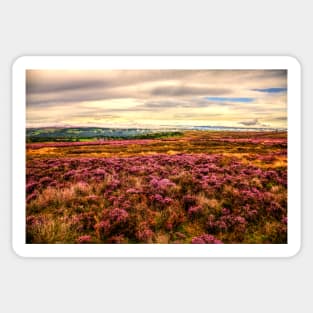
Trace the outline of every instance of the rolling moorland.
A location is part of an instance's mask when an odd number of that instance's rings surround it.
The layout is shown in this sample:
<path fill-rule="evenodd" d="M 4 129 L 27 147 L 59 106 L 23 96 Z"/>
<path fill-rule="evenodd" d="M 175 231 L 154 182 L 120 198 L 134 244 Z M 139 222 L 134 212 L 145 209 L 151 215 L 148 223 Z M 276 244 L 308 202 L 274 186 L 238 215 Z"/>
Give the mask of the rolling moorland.
<path fill-rule="evenodd" d="M 185 130 L 181 129 L 163 130 L 152 130 L 81 128 L 45 129 L 27 129 L 26 138 L 26 243 L 172 243 L 215 244 L 249 243 L 254 244 L 287 243 L 287 131 L 251 131 Z"/>

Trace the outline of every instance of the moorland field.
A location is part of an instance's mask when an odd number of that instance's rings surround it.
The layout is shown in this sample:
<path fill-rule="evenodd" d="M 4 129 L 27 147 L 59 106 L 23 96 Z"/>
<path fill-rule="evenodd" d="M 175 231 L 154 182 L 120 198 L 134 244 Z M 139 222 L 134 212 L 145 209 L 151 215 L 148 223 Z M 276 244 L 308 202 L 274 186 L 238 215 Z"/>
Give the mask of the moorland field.
<path fill-rule="evenodd" d="M 52 135 L 46 136 L 32 128 L 28 133 L 26 148 L 26 243 L 160 243 L 228 244 L 237 243 L 262 244 L 271 243 L 287 243 L 287 133 L 266 131 L 209 131 L 191 130 L 166 133 L 155 132 L 151 134 L 144 132 L 128 137 L 116 132 L 111 136 L 93 138 L 92 134 L 82 136 L 74 130 L 69 131 L 70 137 L 58 134 L 57 138 Z"/>

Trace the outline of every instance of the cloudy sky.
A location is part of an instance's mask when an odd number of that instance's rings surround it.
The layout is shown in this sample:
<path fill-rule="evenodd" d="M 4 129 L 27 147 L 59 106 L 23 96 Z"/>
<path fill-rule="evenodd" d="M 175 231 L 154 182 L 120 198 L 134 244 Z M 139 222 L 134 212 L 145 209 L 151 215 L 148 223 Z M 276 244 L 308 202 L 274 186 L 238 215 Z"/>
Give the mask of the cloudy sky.
<path fill-rule="evenodd" d="M 27 115 L 27 127 L 64 126 L 140 127 L 151 127 L 188 125 L 201 126 L 205 125 L 218 126 L 253 127 L 285 128 L 287 124 L 287 71 L 283 70 L 111 70 L 80 70 L 69 71 L 63 70 L 28 70 L 26 83 Z"/>

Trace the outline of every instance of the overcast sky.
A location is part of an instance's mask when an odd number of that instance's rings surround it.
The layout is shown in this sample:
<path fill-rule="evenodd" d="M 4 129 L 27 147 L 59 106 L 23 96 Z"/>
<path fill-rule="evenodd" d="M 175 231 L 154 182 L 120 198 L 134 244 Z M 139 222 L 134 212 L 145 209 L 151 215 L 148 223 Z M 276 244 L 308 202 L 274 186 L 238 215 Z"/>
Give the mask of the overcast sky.
<path fill-rule="evenodd" d="M 27 101 L 27 127 L 60 126 L 92 126 L 115 127 L 148 127 L 190 125 L 201 126 L 206 125 L 219 126 L 285 128 L 287 124 L 287 71 L 283 70 L 152 70 L 94 70 L 90 71 L 40 70 L 28 70 L 26 83 Z"/>

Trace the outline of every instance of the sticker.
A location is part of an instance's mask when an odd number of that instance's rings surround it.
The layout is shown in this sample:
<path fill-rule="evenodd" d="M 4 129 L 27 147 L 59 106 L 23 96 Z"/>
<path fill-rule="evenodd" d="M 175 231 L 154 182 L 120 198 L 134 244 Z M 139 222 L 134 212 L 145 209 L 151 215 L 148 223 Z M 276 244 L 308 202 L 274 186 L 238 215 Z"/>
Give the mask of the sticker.
<path fill-rule="evenodd" d="M 25 257 L 291 257 L 300 250 L 300 223 L 301 215 L 300 182 L 301 156 L 300 115 L 301 111 L 300 66 L 297 60 L 291 57 L 265 56 L 218 57 L 202 56 L 147 56 L 69 57 L 25 56 L 16 60 L 13 66 L 13 249 L 19 255 Z"/>

